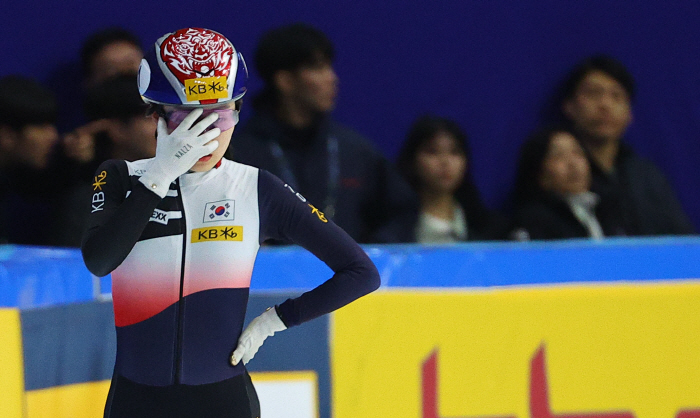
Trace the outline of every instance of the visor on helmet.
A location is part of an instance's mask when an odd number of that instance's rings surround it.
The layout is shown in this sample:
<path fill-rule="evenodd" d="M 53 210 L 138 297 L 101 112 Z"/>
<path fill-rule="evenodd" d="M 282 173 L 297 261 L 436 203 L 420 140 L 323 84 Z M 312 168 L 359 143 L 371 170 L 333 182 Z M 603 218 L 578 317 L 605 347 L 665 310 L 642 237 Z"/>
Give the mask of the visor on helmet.
<path fill-rule="evenodd" d="M 200 121 L 211 113 L 218 113 L 218 119 L 211 124 L 207 130 L 214 128 L 219 128 L 222 132 L 232 128 L 239 122 L 239 112 L 236 110 L 228 108 L 224 109 L 205 109 L 202 114 L 193 124 L 193 125 Z M 177 128 L 184 118 L 192 112 L 192 109 L 182 108 L 167 112 L 163 111 L 160 115 L 167 121 L 168 130 L 172 131 Z"/>

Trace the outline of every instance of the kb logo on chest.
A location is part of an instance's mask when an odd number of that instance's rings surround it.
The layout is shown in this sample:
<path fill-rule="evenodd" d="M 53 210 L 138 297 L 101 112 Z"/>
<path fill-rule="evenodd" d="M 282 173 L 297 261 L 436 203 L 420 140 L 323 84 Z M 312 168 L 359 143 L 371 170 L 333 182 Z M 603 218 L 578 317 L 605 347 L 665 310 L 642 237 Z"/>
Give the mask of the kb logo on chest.
<path fill-rule="evenodd" d="M 218 227 L 211 227 L 192 229 L 191 242 L 193 243 L 215 241 L 243 241 L 243 226 L 220 226 Z"/>

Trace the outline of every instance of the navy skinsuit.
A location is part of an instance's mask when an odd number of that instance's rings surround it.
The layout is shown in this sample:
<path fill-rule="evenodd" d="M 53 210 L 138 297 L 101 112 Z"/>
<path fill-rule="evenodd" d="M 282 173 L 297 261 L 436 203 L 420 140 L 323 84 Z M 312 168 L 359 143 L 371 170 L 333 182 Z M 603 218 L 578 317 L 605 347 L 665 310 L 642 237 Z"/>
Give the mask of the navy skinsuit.
<path fill-rule="evenodd" d="M 203 173 L 190 173 L 180 176 L 163 199 L 146 188 L 138 179 L 147 171 L 149 160 L 131 162 L 112 160 L 105 162 L 96 172 L 91 203 L 91 212 L 82 247 L 84 260 L 90 271 L 99 276 L 112 273 L 112 289 L 117 335 L 117 360 L 105 414 L 108 418 L 173 417 L 259 417 L 259 403 L 244 365 L 230 366 L 229 359 L 242 331 L 254 261 L 261 243 L 267 239 L 288 240 L 301 245 L 327 264 L 335 272 L 332 277 L 314 289 L 278 305 L 277 310 L 283 322 L 291 327 L 330 312 L 376 289 L 379 285 L 378 271 L 363 250 L 344 232 L 299 194 L 268 172 L 224 159 L 217 167 Z"/>

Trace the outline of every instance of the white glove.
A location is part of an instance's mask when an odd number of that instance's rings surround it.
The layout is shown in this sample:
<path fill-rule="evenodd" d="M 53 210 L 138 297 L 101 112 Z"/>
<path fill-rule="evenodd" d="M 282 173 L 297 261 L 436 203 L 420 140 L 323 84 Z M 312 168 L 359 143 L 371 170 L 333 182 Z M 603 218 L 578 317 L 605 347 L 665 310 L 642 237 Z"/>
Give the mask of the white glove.
<path fill-rule="evenodd" d="M 217 113 L 212 113 L 193 126 L 194 122 L 200 117 L 203 111 L 200 107 L 189 113 L 172 133 L 167 132 L 167 123 L 164 118 L 159 118 L 157 130 L 157 142 L 156 155 L 147 168 L 147 172 L 139 180 L 149 189 L 162 198 L 166 195 L 170 185 L 176 178 L 190 170 L 199 159 L 215 151 L 218 147 L 218 141 L 211 141 L 221 134 L 220 128 L 215 128 L 203 133 L 218 117 Z"/>
<path fill-rule="evenodd" d="M 252 320 L 248 326 L 243 332 L 238 340 L 238 344 L 231 357 L 231 364 L 235 366 L 242 360 L 244 365 L 252 359 L 268 336 L 272 336 L 276 332 L 285 330 L 287 328 L 278 315 L 275 307 L 267 309 L 264 313 Z"/>

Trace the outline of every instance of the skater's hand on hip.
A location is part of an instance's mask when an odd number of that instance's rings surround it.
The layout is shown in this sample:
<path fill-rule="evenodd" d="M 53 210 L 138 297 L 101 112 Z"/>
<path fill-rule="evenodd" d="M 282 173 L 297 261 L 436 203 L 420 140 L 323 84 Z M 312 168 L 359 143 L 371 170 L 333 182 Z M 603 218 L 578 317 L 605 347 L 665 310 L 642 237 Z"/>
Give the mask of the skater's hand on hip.
<path fill-rule="evenodd" d="M 252 320 L 248 327 L 244 330 L 239 339 L 237 347 L 233 352 L 230 360 L 232 365 L 236 366 L 242 360 L 244 365 L 252 359 L 267 337 L 271 336 L 276 332 L 285 330 L 287 328 L 278 315 L 275 306 L 268 309 L 259 316 Z"/>

